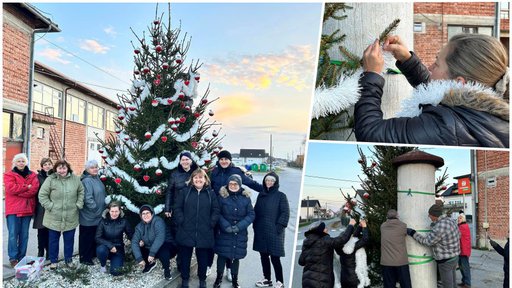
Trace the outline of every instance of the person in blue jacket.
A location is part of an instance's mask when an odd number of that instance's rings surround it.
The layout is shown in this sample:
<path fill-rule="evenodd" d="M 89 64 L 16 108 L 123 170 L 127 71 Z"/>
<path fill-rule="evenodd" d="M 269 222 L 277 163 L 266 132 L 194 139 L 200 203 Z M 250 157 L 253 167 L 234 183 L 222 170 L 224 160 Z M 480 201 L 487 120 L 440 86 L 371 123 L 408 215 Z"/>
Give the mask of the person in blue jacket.
<path fill-rule="evenodd" d="M 228 177 L 228 185 L 221 188 L 219 192 L 220 216 L 218 224 L 220 228 L 215 237 L 215 251 L 218 256 L 217 261 L 217 276 L 214 284 L 214 288 L 220 288 L 224 271 L 224 267 L 227 260 L 231 260 L 232 287 L 236 288 L 240 287 L 238 280 L 239 261 L 247 256 L 248 227 L 254 220 L 255 216 L 250 197 L 252 189 L 246 189 L 242 188 L 242 180 L 239 175 L 235 174 Z"/>

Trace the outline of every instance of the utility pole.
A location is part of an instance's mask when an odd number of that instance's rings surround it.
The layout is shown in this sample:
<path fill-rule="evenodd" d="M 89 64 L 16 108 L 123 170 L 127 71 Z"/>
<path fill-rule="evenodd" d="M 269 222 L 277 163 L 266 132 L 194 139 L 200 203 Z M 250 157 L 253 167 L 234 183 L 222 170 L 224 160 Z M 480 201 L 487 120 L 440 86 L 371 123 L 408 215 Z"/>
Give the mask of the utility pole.
<path fill-rule="evenodd" d="M 269 161 L 269 170 L 272 171 L 272 161 L 273 163 L 272 154 L 272 134 L 270 134 L 270 143 L 269 156 L 270 154 Z"/>
<path fill-rule="evenodd" d="M 309 195 L 307 198 L 307 204 L 306 202 L 307 210 L 307 221 L 309 224 Z"/>

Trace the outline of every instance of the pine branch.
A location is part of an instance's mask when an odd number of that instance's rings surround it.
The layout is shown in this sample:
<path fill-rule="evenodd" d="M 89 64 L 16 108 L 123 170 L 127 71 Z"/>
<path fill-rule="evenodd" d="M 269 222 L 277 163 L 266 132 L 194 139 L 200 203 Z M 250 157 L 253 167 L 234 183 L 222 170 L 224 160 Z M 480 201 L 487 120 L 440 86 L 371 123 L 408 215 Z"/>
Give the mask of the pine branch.
<path fill-rule="evenodd" d="M 380 35 L 379 38 L 379 43 L 381 43 L 382 44 L 389 35 L 391 33 L 396 30 L 397 27 L 401 20 L 397 18 L 390 24 L 388 26 Z"/>

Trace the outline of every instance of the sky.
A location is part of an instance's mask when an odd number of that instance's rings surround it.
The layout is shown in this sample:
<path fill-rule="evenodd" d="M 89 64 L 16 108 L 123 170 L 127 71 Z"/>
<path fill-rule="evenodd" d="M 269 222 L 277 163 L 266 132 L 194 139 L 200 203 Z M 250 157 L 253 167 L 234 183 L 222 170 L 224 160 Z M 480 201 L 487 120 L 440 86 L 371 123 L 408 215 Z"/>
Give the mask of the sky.
<path fill-rule="evenodd" d="M 305 168 L 305 174 L 302 195 L 302 199 L 306 199 L 310 195 L 310 199 L 319 200 L 322 206 L 326 204 L 330 208 L 336 211 L 345 203 L 344 198 L 341 196 L 340 187 L 344 193 L 353 193 L 352 185 L 356 189 L 361 189 L 360 182 L 358 175 L 363 177 L 364 175 L 358 162 L 360 157 L 356 147 L 360 146 L 369 160 L 370 158 L 372 145 L 350 144 L 327 142 L 316 142 L 310 141 L 307 148 Z M 471 173 L 470 156 L 470 150 L 466 148 L 434 148 L 421 146 L 420 150 L 443 158 L 445 164 L 436 173 L 436 179 L 447 169 L 448 178 L 446 184 L 457 183 L 453 178 L 454 177 Z M 320 177 L 339 179 L 340 180 L 334 180 L 315 178 Z"/>
<path fill-rule="evenodd" d="M 240 148 L 269 150 L 270 134 L 272 134 L 274 157 L 291 158 L 303 151 L 309 123 L 311 97 L 313 91 L 321 21 L 322 5 L 318 3 L 307 4 L 277 3 L 256 4 L 244 3 L 208 3 L 198 4 L 179 3 L 171 5 L 171 28 L 181 26 L 181 34 L 191 38 L 191 45 L 184 62 L 189 64 L 195 59 L 203 63 L 200 73 L 199 96 L 210 86 L 210 100 L 219 98 L 210 106 L 215 113 L 213 119 L 222 124 L 222 133 L 226 135 L 222 143 L 225 149 L 237 153 Z M 131 85 L 133 66 L 133 48 L 131 42 L 138 41 L 130 28 L 140 37 L 154 20 L 156 3 L 32 3 L 40 12 L 58 25 L 62 32 L 36 35 L 35 60 L 40 62 L 116 101 L 116 94 L 125 92 Z M 167 3 L 158 3 L 158 16 L 165 12 L 163 19 L 167 19 Z"/>

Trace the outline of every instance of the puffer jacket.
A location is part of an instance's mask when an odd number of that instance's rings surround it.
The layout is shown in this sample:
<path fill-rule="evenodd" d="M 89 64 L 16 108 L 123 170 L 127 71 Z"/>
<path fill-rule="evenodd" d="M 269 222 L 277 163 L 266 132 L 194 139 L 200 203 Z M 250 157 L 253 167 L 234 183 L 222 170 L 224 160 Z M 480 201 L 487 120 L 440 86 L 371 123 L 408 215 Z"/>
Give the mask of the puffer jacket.
<path fill-rule="evenodd" d="M 43 221 L 43 225 L 48 228 L 57 231 L 68 231 L 76 228 L 79 224 L 79 209 L 83 209 L 84 199 L 84 189 L 79 177 L 70 173 L 63 177 L 57 173 L 53 173 L 46 179 L 41 188 L 39 194 L 39 200 L 45 211 Z"/>
<path fill-rule="evenodd" d="M 190 177 L 193 171 L 199 167 L 197 165 L 193 160 L 190 168 L 188 172 L 184 170 L 181 165 L 178 165 L 178 168 L 170 174 L 167 184 L 165 203 L 165 212 L 172 212 L 174 204 L 176 200 L 178 192 L 184 188 L 187 185 L 186 182 Z"/>
<path fill-rule="evenodd" d="M 302 288 L 329 288 L 334 287 L 333 258 L 334 254 L 334 248 L 341 247 L 349 240 L 354 228 L 350 224 L 345 231 L 335 238 L 330 237 L 329 234 L 321 233 L 316 233 L 306 232 L 306 239 L 303 241 L 302 250 L 298 261 L 299 265 L 304 266 L 302 277 Z"/>
<path fill-rule="evenodd" d="M 5 215 L 15 215 L 19 217 L 30 216 L 34 214 L 36 203 L 35 199 L 39 186 L 37 175 L 25 167 L 24 172 L 27 175 L 24 177 L 15 171 L 16 168 L 4 174 L 5 196 Z M 30 189 L 27 185 L 31 185 Z"/>
<path fill-rule="evenodd" d="M 143 221 L 139 222 L 135 228 L 131 243 L 132 251 L 135 259 L 137 263 L 143 260 L 142 254 L 140 249 L 139 242 L 142 240 L 144 243 L 144 247 L 149 250 L 149 256 L 155 257 L 155 256 L 164 243 L 166 238 L 166 229 L 164 220 L 160 217 L 155 214 L 153 208 L 149 205 L 142 205 L 141 208 L 146 206 L 150 209 L 153 216 L 149 224 Z"/>
<path fill-rule="evenodd" d="M 273 256 L 284 257 L 285 255 L 284 243 L 285 239 L 285 228 L 287 227 L 290 215 L 290 210 L 288 201 L 286 196 L 283 192 L 279 191 L 279 176 L 275 173 L 270 171 L 264 178 L 262 182 L 264 187 L 263 191 L 259 193 L 254 207 L 255 213 L 255 219 L 253 223 L 254 235 L 253 250 L 264 253 L 267 253 Z M 276 183 L 268 190 L 265 185 L 265 178 L 270 175 L 276 178 Z"/>
<path fill-rule="evenodd" d="M 132 239 L 134 231 L 128 220 L 124 218 L 124 214 L 123 210 L 120 210 L 120 216 L 116 219 L 112 219 L 109 214 L 109 210 L 107 207 L 102 214 L 102 218 L 99 223 L 96 231 L 95 238 L 97 245 L 106 245 L 110 251 L 113 247 L 120 247 L 124 246 L 123 237 L 123 233 L 126 234 L 128 239 Z"/>
<path fill-rule="evenodd" d="M 177 226 L 176 242 L 180 245 L 188 247 L 205 248 L 214 248 L 214 228 L 218 221 L 220 212 L 218 199 L 208 185 L 199 191 L 192 185 L 188 185 L 181 190 L 178 195 L 174 210 L 174 215 Z"/>
<path fill-rule="evenodd" d="M 227 168 L 222 168 L 218 162 L 217 163 L 211 174 L 211 186 L 213 190 L 216 194 L 218 196 L 221 187 L 227 185 L 229 181 L 228 180 L 230 176 L 234 174 L 239 175 L 242 179 L 242 184 L 245 185 L 258 192 L 260 192 L 263 190 L 263 186 L 254 180 L 245 175 L 245 173 L 239 168 L 235 166 L 231 163 Z"/>
<path fill-rule="evenodd" d="M 356 268 L 359 264 L 364 266 L 359 269 L 367 269 L 367 263 L 356 263 L 356 254 L 357 250 L 362 248 L 368 244 L 369 240 L 368 228 L 362 228 L 362 236 L 361 239 L 355 237 L 351 237 L 351 239 L 345 243 L 343 247 L 339 247 L 335 248 L 336 253 L 340 256 L 341 269 L 340 274 L 340 280 L 342 288 L 357 288 L 360 282 L 360 281 L 356 273 Z M 361 231 L 360 225 L 354 233 L 354 235 L 359 235 Z"/>
<path fill-rule="evenodd" d="M 98 175 L 94 176 L 91 175 L 84 170 L 82 177 L 81 175 L 81 180 L 84 187 L 84 207 L 80 210 L 79 217 L 79 221 L 80 225 L 87 226 L 97 226 L 100 221 L 102 217 L 102 214 L 106 206 L 105 202 L 106 194 L 105 187 L 102 181 L 100 180 Z"/>
<path fill-rule="evenodd" d="M 40 170 L 37 175 L 39 186 L 37 193 L 36 200 L 36 205 L 33 223 L 33 228 L 36 229 L 41 229 L 45 228 L 42 223 L 43 222 L 44 214 L 44 209 L 42 205 L 40 204 L 38 195 L 41 187 L 51 171 L 51 170 L 47 172 L 43 170 Z"/>
<path fill-rule="evenodd" d="M 255 216 L 250 197 L 252 189 L 246 188 L 240 188 L 240 191 L 235 193 L 229 191 L 224 185 L 220 190 L 219 196 L 220 212 L 219 225 L 220 229 L 216 232 L 215 239 L 215 252 L 219 255 L 223 256 L 229 259 L 241 259 L 245 257 L 247 253 L 248 232 L 247 229 L 254 220 Z M 227 232 L 226 229 L 232 226 L 237 226 L 239 230 L 237 233 Z"/>
<path fill-rule="evenodd" d="M 465 222 L 463 222 L 458 224 L 458 226 L 460 234 L 460 255 L 469 257 L 471 254 L 471 235 L 469 225 Z"/>
<path fill-rule="evenodd" d="M 361 96 L 355 107 L 354 115 L 355 121 L 355 134 L 358 141 L 421 144 L 452 145 L 478 147 L 509 147 L 509 104 L 498 96 L 490 89 L 485 89 L 481 86 L 461 85 L 455 88 L 441 89 L 443 87 L 452 87 L 446 84 L 451 81 L 436 81 L 428 84 L 430 77 L 428 70 L 413 52 L 412 57 L 403 63 L 398 62 L 397 66 L 406 77 L 410 84 L 415 87 L 421 97 L 416 97 L 418 101 L 413 108 L 420 110 L 420 115 L 407 117 L 390 118 L 384 120 L 381 108 L 381 98 L 383 93 L 384 77 L 372 72 L 365 72 L 360 79 Z M 421 84 L 427 84 L 425 86 L 416 87 Z"/>

